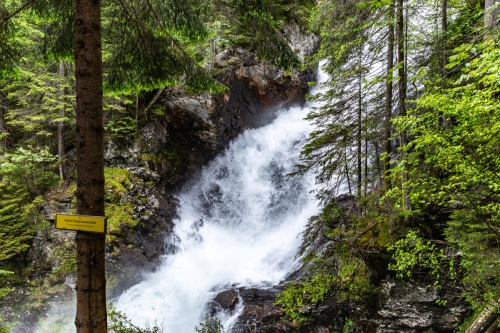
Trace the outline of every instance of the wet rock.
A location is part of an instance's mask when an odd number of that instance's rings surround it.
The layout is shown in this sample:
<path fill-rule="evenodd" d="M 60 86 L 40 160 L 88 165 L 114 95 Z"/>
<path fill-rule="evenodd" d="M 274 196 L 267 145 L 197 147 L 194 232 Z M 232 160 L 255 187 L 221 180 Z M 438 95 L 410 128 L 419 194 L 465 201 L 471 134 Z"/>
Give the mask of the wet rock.
<path fill-rule="evenodd" d="M 428 330 L 432 330 L 440 332 L 454 332 L 455 328 L 464 320 L 469 313 L 469 309 L 461 295 L 461 288 L 450 285 L 438 289 L 434 286 L 430 286 L 423 281 L 415 281 L 411 283 L 406 283 L 403 281 L 388 279 L 382 283 L 382 291 L 379 300 L 378 308 L 376 312 L 375 319 L 371 320 L 377 328 L 375 332 L 384 333 L 409 332 L 422 332 Z"/>
<path fill-rule="evenodd" d="M 280 322 L 282 316 L 282 312 L 275 304 L 277 294 L 281 291 L 277 288 L 262 289 L 254 288 L 239 288 L 240 297 L 243 299 L 244 308 L 242 313 L 235 324 L 232 329 L 232 333 L 268 332 L 293 332 L 290 325 Z"/>
<path fill-rule="evenodd" d="M 215 302 L 218 303 L 223 310 L 232 311 L 234 310 L 239 300 L 239 295 L 237 291 L 233 290 L 227 290 L 219 293 L 214 299 Z"/>

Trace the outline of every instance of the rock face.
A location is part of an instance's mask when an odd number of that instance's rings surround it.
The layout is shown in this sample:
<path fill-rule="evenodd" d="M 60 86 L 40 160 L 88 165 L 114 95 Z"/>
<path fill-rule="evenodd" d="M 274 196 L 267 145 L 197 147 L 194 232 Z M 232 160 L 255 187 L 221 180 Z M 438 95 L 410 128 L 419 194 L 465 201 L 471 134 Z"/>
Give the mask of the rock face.
<path fill-rule="evenodd" d="M 137 198 L 148 198 L 143 202 L 139 200 L 135 204 L 135 217 L 141 220 L 135 228 L 122 228 L 120 237 L 116 237 L 111 244 L 108 244 L 107 265 L 108 281 L 112 276 L 112 283 L 108 283 L 108 297 L 112 298 L 118 295 L 126 289 L 139 282 L 143 279 L 142 273 L 155 270 L 159 262 L 160 257 L 170 250 L 165 241 L 165 235 L 171 233 L 173 226 L 172 222 L 176 215 L 176 208 L 178 203 L 175 197 L 157 188 L 153 188 L 143 192 L 139 190 L 133 196 Z"/>
<path fill-rule="evenodd" d="M 207 94 L 188 95 L 176 88 L 159 90 L 160 95 L 152 99 L 158 100 L 150 110 L 156 115 L 140 129 L 141 137 L 140 143 L 129 145 L 114 141 L 109 142 L 106 154 L 107 165 L 123 167 L 132 171 L 155 170 L 149 177 L 156 176 L 158 181 L 171 189 L 179 189 L 192 175 L 217 154 L 227 147 L 230 141 L 244 130 L 261 126 L 270 122 L 275 117 L 277 109 L 285 104 L 302 103 L 308 90 L 308 82 L 314 80 L 314 73 L 295 70 L 285 72 L 269 64 L 259 62 L 252 53 L 242 48 L 227 48 L 214 57 L 212 68 L 212 72 L 218 81 L 227 87 L 227 91 L 215 96 Z M 310 55 L 318 48 L 318 38 L 313 35 L 304 33 L 298 26 L 290 24 L 285 27 L 292 48 L 297 50 L 300 56 Z"/>
<path fill-rule="evenodd" d="M 432 329 L 439 332 L 453 332 L 457 325 L 462 322 L 468 313 L 468 309 L 464 304 L 460 289 L 456 287 L 448 286 L 442 289 L 437 289 L 434 287 L 430 287 L 421 282 L 406 283 L 391 279 L 387 279 L 381 284 L 382 290 L 377 308 L 376 313 L 373 319 L 369 318 L 365 320 L 366 326 L 373 326 L 373 332 L 387 333 L 406 332 L 421 332 Z"/>

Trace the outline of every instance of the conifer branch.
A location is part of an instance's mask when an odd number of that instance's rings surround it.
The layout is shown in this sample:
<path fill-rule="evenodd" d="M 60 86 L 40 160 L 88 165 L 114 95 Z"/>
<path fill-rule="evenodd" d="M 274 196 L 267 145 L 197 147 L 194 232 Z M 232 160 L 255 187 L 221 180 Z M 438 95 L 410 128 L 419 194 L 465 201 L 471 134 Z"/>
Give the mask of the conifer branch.
<path fill-rule="evenodd" d="M 9 15 L 4 18 L 3 19 L 0 23 L 0 27 L 3 25 L 16 15 L 37 1 L 38 0 L 31 0 L 25 4 Z"/>

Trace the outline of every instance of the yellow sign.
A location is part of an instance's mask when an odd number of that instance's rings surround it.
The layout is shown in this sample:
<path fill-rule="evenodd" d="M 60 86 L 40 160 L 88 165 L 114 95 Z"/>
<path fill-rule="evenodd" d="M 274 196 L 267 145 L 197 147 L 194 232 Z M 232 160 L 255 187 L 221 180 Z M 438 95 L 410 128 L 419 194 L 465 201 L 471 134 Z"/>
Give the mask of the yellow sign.
<path fill-rule="evenodd" d="M 56 216 L 55 227 L 58 229 L 72 230 L 79 231 L 91 232 L 100 233 L 106 233 L 106 229 L 107 225 L 106 221 L 106 217 L 98 216 L 75 215 L 63 214 L 57 214 Z"/>

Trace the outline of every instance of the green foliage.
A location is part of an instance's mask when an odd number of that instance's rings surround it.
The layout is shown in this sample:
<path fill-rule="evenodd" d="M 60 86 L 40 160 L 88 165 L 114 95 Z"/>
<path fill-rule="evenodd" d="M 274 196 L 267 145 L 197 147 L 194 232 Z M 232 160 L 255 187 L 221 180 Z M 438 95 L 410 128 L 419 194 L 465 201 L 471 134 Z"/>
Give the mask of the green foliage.
<path fill-rule="evenodd" d="M 23 190 L 28 199 L 33 199 L 48 190 L 57 183 L 57 179 L 53 172 L 57 157 L 51 154 L 46 147 L 37 147 L 27 146 L 26 148 L 20 147 L 13 153 L 8 153 L 0 158 L 0 181 L 3 186 L 12 186 Z"/>
<path fill-rule="evenodd" d="M 111 138 L 116 139 L 121 139 L 131 137 L 135 131 L 136 127 L 135 120 L 128 116 L 115 120 L 111 120 L 107 122 L 104 126 L 104 130 L 111 132 Z"/>
<path fill-rule="evenodd" d="M 199 18 L 205 8 L 202 2 L 197 0 L 183 1 L 162 0 L 143 3 L 139 1 L 125 1 L 120 4 L 113 2 L 105 2 L 102 15 L 108 19 L 103 20 L 104 55 L 106 72 L 105 79 L 105 85 L 107 89 L 117 92 L 137 92 L 177 84 L 184 84 L 188 89 L 193 91 L 208 90 L 214 92 L 222 91 L 223 86 L 214 81 L 203 68 L 194 61 L 185 50 L 185 46 L 205 39 L 208 35 L 207 31 Z"/>
<path fill-rule="evenodd" d="M 0 333 L 10 333 L 11 331 L 9 326 L 6 322 L 5 324 L 1 315 L 0 317 Z"/>
<path fill-rule="evenodd" d="M 117 310 L 111 302 L 108 306 L 108 332 L 111 333 L 161 333 L 162 329 L 157 326 L 142 328 L 133 325 L 131 321 L 127 317 L 124 313 Z"/>
<path fill-rule="evenodd" d="M 424 269 L 433 277 L 435 286 L 439 287 L 441 276 L 443 275 L 453 281 L 456 277 L 455 259 L 447 257 L 442 249 L 438 249 L 435 245 L 428 241 L 424 242 L 414 231 L 410 231 L 405 238 L 399 240 L 393 245 L 388 247 L 388 251 L 392 253 L 392 258 L 394 262 L 389 264 L 388 269 L 395 271 L 398 278 L 408 278 L 415 274 L 417 269 Z"/>
<path fill-rule="evenodd" d="M 498 139 L 500 128 L 500 114 L 498 110 L 498 94 L 500 90 L 500 79 L 497 69 L 500 63 L 500 52 L 493 41 L 488 40 L 481 44 L 460 46 L 450 60 L 450 68 L 460 65 L 462 74 L 448 88 L 434 87 L 417 100 L 417 107 L 409 111 L 407 116 L 398 118 L 395 122 L 399 129 L 408 131 L 413 139 L 404 149 L 407 153 L 405 159 L 393 169 L 394 174 L 408 173 L 409 180 L 405 187 L 409 189 L 411 201 L 415 208 L 424 208 L 430 205 L 439 205 L 443 207 L 452 207 L 453 211 L 446 233 L 446 239 L 450 245 L 462 252 L 461 262 L 466 271 L 464 282 L 468 290 L 469 298 L 479 305 L 484 301 L 500 299 L 499 279 L 500 233 L 500 208 L 498 197 L 500 165 Z"/>
<path fill-rule="evenodd" d="M 50 144 L 50 138 L 55 131 L 56 126 L 60 123 L 68 124 L 72 114 L 74 99 L 72 92 L 73 81 L 70 76 L 63 76 L 58 72 L 59 66 L 54 63 L 46 64 L 39 62 L 33 62 L 19 66 L 19 76 L 15 79 L 9 79 L 3 90 L 7 95 L 9 102 L 9 107 L 5 118 L 8 125 L 17 131 L 24 134 L 23 138 L 27 143 L 31 141 L 32 145 Z M 69 71 L 71 73 L 71 65 L 67 64 Z M 67 111 L 61 115 L 61 110 Z M 33 31 L 34 35 L 40 31 Z"/>
<path fill-rule="evenodd" d="M 307 315 L 310 315 L 312 309 L 321 304 L 328 297 L 333 295 L 333 291 L 338 282 L 338 277 L 326 274 L 318 274 L 308 277 L 305 281 L 289 283 L 281 293 L 277 297 L 276 304 L 281 306 L 285 314 L 293 321 L 299 323 L 308 319 Z"/>
<path fill-rule="evenodd" d="M 107 223 L 108 237 L 112 238 L 121 235 L 121 228 L 128 228 L 136 226 L 139 222 L 139 218 L 133 218 L 134 210 L 134 206 L 125 199 L 132 182 L 137 181 L 128 170 L 117 168 L 105 168 L 105 188 L 106 194 L 105 198 L 106 202 L 105 209 L 107 218 Z"/>
<path fill-rule="evenodd" d="M 11 292 L 11 288 L 7 287 L 0 287 L 0 299 L 4 298 L 5 296 Z M 0 270 L 0 281 L 3 280 L 4 277 L 15 274 L 13 272 L 4 270 Z M 1 322 L 1 316 L 0 318 L 0 324 Z M 3 286 L 3 283 L 2 284 Z"/>
<path fill-rule="evenodd" d="M 2 203 L 0 210 L 0 238 L 2 241 L 0 244 L 0 261 L 7 260 L 25 253 L 29 249 L 32 238 L 36 235 L 37 231 L 43 229 L 48 224 L 42 219 L 41 210 L 45 201 L 40 197 L 36 197 L 31 201 L 23 183 L 20 184 L 7 176 L 0 179 L 0 200 Z"/>
<path fill-rule="evenodd" d="M 343 328 L 343 333 L 349 333 L 350 329 L 354 324 L 354 323 L 350 318 L 346 318 L 346 322 Z"/>
<path fill-rule="evenodd" d="M 278 295 L 276 304 L 281 306 L 284 313 L 294 322 L 299 324 L 307 321 L 314 310 L 318 307 L 326 303 L 329 299 L 333 299 L 337 302 L 348 302 L 352 301 L 361 302 L 367 301 L 374 290 L 370 283 L 368 268 L 366 266 L 363 260 L 354 255 L 346 248 L 338 245 L 335 250 L 337 254 L 325 258 L 317 257 L 311 264 L 312 275 L 308 277 L 303 281 L 289 283 L 282 292 Z"/>
<path fill-rule="evenodd" d="M 22 46 L 16 38 L 17 24 L 12 20 L 4 21 L 10 16 L 13 11 L 17 9 L 20 4 L 16 1 L 2 1 L 0 4 L 0 84 L 7 76 L 15 74 L 15 70 L 17 62 L 21 56 L 21 48 Z"/>
<path fill-rule="evenodd" d="M 360 233 L 356 226 L 357 217 L 334 202 L 324 207 L 320 214 L 311 218 L 303 235 L 303 246 L 302 251 L 303 259 L 311 274 L 302 281 L 289 283 L 277 298 L 277 304 L 281 306 L 284 312 L 291 320 L 300 325 L 308 321 L 313 311 L 333 298 L 337 302 L 347 302 L 351 301 L 364 302 L 368 300 L 374 289 L 370 281 L 369 271 L 359 251 L 362 248 L 358 245 Z"/>
<path fill-rule="evenodd" d="M 217 318 L 211 317 L 207 314 L 204 319 L 205 320 L 200 323 L 200 327 L 195 327 L 195 331 L 198 333 L 223 333 L 223 326 L 219 318 Z"/>
<path fill-rule="evenodd" d="M 293 50 L 288 46 L 286 38 L 280 30 L 286 24 L 287 20 L 295 20 L 301 22 L 305 25 L 305 18 L 312 3 L 311 1 L 272 1 L 268 0 L 260 1 L 253 1 L 232 0 L 225 2 L 224 7 L 216 2 L 214 3 L 213 14 L 221 23 L 220 28 L 225 36 L 224 40 L 231 44 L 238 46 L 243 46 L 253 52 L 261 61 L 268 61 L 275 65 L 286 70 L 300 66 L 300 62 Z"/>
<path fill-rule="evenodd" d="M 5 80 L 5 85 L 0 86 L 0 90 L 5 96 L 5 111 L 2 111 L 2 120 L 5 124 L 2 129 L 9 135 L 8 140 L 15 143 L 22 141 L 25 146 L 29 144 L 38 146 L 43 145 L 49 146 L 58 141 L 50 140 L 58 125 L 62 123 L 69 124 L 72 115 L 71 111 L 74 99 L 71 94 L 73 83 L 70 75 L 63 75 L 59 70 L 59 61 L 50 61 L 44 62 L 44 57 L 41 48 L 41 44 L 44 37 L 44 21 L 34 16 L 31 10 L 23 10 L 12 17 L 8 23 L 16 26 L 15 38 L 18 43 L 22 45 L 23 57 L 14 65 L 15 74 Z M 67 74 L 72 72 L 70 63 L 65 63 Z M 16 1 L 16 8 L 21 6 L 21 1 Z"/>
<path fill-rule="evenodd" d="M 104 168 L 105 180 L 105 186 L 107 194 L 106 199 L 109 202 L 115 202 L 120 201 L 121 197 L 125 195 L 129 187 L 131 186 L 133 177 L 131 173 L 127 169 L 113 168 Z"/>
<path fill-rule="evenodd" d="M 121 228 L 127 228 L 134 227 L 139 224 L 140 219 L 131 217 L 134 213 L 134 207 L 129 203 L 123 203 L 117 204 L 111 203 L 107 203 L 105 208 L 107 219 L 107 234 L 110 239 L 122 235 L 122 231 Z"/>

